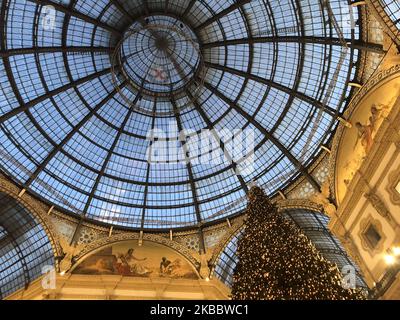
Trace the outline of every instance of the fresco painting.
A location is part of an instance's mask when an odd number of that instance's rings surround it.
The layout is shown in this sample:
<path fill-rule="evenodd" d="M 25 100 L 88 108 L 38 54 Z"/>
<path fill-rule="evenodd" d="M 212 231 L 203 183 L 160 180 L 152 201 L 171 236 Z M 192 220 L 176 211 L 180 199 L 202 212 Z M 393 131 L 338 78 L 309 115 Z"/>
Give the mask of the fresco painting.
<path fill-rule="evenodd" d="M 129 242 L 119 243 L 104 249 L 88 257 L 74 269 L 73 274 L 96 275 L 118 275 L 134 277 L 143 277 L 147 278 L 154 277 L 163 277 L 177 279 L 199 279 L 198 275 L 192 265 L 182 256 L 173 250 L 159 244 L 151 242 L 146 242 L 140 247 L 136 241 Z"/>
<path fill-rule="evenodd" d="M 352 128 L 346 130 L 346 131 L 341 139 L 342 143 L 338 155 L 336 165 L 336 173 L 337 177 L 336 182 L 337 197 L 340 203 L 343 200 L 356 173 L 360 168 L 373 146 L 376 135 L 383 122 L 388 116 L 396 102 L 400 93 L 400 82 L 399 77 L 389 81 L 373 92 L 368 95 L 360 104 L 357 109 L 353 114 L 351 118 Z"/>

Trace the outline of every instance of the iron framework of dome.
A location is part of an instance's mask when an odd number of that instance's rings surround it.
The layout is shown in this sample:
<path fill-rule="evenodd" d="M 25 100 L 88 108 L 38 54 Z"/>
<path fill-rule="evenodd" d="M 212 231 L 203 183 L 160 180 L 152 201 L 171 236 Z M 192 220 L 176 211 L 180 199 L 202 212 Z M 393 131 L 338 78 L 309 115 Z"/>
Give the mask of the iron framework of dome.
<path fill-rule="evenodd" d="M 27 288 L 32 281 L 37 279 L 40 275 L 44 274 L 43 268 L 51 267 L 55 264 L 52 246 L 48 237 L 42 226 L 28 210 L 11 197 L 5 194 L 0 192 L 0 204 L 1 202 L 0 214 L 0 301 L 15 291 L 24 287 Z"/>
<path fill-rule="evenodd" d="M 400 19 L 398 18 L 400 14 L 400 3 L 396 2 L 398 1 L 388 0 L 382 0 L 381 2 L 384 10 L 385 12 L 393 22 L 396 27 L 400 30 Z"/>
<path fill-rule="evenodd" d="M 348 1 L 330 1 L 331 11 L 319 1 L 245 1 L 173 0 L 169 1 L 135 0 L 10 0 L 1 2 L 0 119 L 0 165 L 3 171 L 23 188 L 64 211 L 82 218 L 137 229 L 166 229 L 199 226 L 242 213 L 245 205 L 244 199 L 250 183 L 256 181 L 272 195 L 288 186 L 293 180 L 302 175 L 317 189 L 318 183 L 307 170 L 319 154 L 321 145 L 328 143 L 345 108 L 351 88 L 346 85 L 354 78 L 358 63 L 359 50 L 368 48 L 360 39 L 359 28 L 341 28 L 343 34 L 338 34 L 332 15 L 341 26 L 346 26 L 352 9 L 356 22 L 358 18 L 357 8 L 350 7 Z M 248 174 L 239 175 L 237 168 L 243 164 L 223 152 L 221 142 L 213 143 L 215 151 L 226 161 L 210 164 L 192 164 L 184 152 L 180 159 L 185 163 L 154 164 L 147 161 L 146 152 L 154 142 L 147 134 L 156 128 L 167 132 L 166 140 L 173 141 L 184 149 L 188 141 L 180 141 L 174 131 L 168 131 L 171 123 L 178 129 L 191 129 L 199 133 L 204 129 L 248 129 L 255 133 L 254 170 Z"/>

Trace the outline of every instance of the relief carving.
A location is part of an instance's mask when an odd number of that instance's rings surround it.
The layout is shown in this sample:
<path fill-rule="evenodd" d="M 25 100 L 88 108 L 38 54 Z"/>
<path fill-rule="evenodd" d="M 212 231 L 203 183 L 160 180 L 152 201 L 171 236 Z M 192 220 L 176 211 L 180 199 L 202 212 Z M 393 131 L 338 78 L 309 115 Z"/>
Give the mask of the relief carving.
<path fill-rule="evenodd" d="M 60 272 L 65 273 L 69 271 L 72 267 L 74 262 L 75 257 L 84 249 L 85 245 L 83 244 L 79 244 L 71 245 L 69 241 L 65 238 L 62 235 L 59 239 L 59 241 L 61 245 L 63 251 L 62 260 L 59 262 Z"/>
<path fill-rule="evenodd" d="M 400 186 L 399 188 L 400 180 L 400 166 L 396 171 L 392 172 L 389 176 L 389 183 L 386 189 L 388 192 L 390 196 L 390 200 L 396 205 L 400 206 Z"/>
<path fill-rule="evenodd" d="M 332 217 L 336 216 L 337 210 L 336 206 L 331 202 L 331 198 L 330 183 L 328 179 L 321 187 L 321 192 L 316 193 L 310 197 L 310 200 L 314 202 L 319 205 L 324 213 L 330 217 Z"/>
<path fill-rule="evenodd" d="M 360 224 L 360 230 L 358 235 L 361 241 L 362 246 L 365 251 L 369 252 L 369 253 L 372 257 L 381 252 L 382 252 L 386 237 L 383 231 L 382 225 L 380 221 L 372 218 L 372 216 L 368 216 L 368 217 L 361 221 Z M 379 234 L 381 238 L 378 244 L 373 249 L 369 243 L 365 235 L 366 232 L 371 225 L 376 229 Z"/>
<path fill-rule="evenodd" d="M 400 64 L 396 64 L 381 71 L 368 81 L 353 97 L 343 117 L 353 123 L 353 129 L 347 129 L 344 124 L 340 124 L 333 141 L 331 149 L 331 158 L 329 170 L 329 176 L 335 178 L 331 180 L 331 189 L 340 203 L 343 200 L 345 191 L 350 184 L 354 176 L 364 161 L 367 151 L 371 149 L 372 144 L 382 123 L 388 116 L 398 95 L 399 86 L 395 76 L 400 70 Z M 350 140 L 355 142 L 355 149 L 350 147 L 347 153 L 354 153 L 351 157 L 344 158 L 340 167 L 341 153 L 344 139 L 351 144 Z M 377 94 L 380 88 L 389 85 L 394 94 L 393 96 L 388 96 L 383 93 L 371 100 L 371 93 Z M 368 107 L 368 114 L 358 112 L 361 104 L 364 104 L 364 109 Z"/>
<path fill-rule="evenodd" d="M 396 222 L 394 221 L 390 212 L 387 208 L 385 204 L 382 200 L 376 193 L 374 190 L 369 191 L 371 192 L 365 194 L 365 198 L 369 201 L 378 213 L 384 218 L 394 227 L 396 226 Z"/>

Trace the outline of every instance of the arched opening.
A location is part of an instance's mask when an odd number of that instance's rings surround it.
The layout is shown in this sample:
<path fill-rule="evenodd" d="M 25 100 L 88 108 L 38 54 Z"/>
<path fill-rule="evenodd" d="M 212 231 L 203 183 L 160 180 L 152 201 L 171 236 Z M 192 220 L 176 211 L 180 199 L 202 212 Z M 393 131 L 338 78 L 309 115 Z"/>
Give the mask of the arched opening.
<path fill-rule="evenodd" d="M 52 246 L 48 237 L 45 231 L 41 225 L 33 215 L 13 198 L 3 193 L 0 193 L 0 254 L 1 258 L 0 263 L 0 299 L 3 299 L 19 289 L 28 287 L 30 283 L 42 275 L 42 268 L 46 266 L 54 266 L 54 258 Z"/>

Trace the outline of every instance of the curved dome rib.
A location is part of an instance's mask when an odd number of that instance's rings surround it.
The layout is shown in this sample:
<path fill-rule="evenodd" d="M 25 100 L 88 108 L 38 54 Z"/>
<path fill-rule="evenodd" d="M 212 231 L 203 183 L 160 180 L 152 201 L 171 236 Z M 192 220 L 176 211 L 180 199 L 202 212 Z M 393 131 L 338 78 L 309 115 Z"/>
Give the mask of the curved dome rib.
<path fill-rule="evenodd" d="M 217 90 L 211 86 L 206 83 L 205 86 L 217 96 L 224 100 L 228 104 L 251 123 L 260 131 L 264 134 L 266 138 L 274 144 L 289 160 L 291 162 L 304 174 L 307 179 L 316 190 L 321 189 L 317 181 L 309 174 L 307 170 L 296 158 L 293 154 L 291 154 L 289 150 L 284 147 L 282 143 L 278 140 L 259 123 L 255 119 L 245 112 L 232 101 L 227 98 L 227 97 Z"/>
<path fill-rule="evenodd" d="M 111 99 L 114 97 L 117 92 L 116 88 L 103 100 L 83 118 L 65 138 L 54 148 L 42 162 L 40 166 L 38 166 L 34 172 L 29 178 L 25 184 L 26 187 L 29 187 L 32 182 L 36 179 L 41 172 L 46 166 L 56 155 L 72 138 L 96 113 L 98 111 Z"/>
<path fill-rule="evenodd" d="M 95 19 L 74 9 L 73 10 L 74 5 L 78 0 L 71 0 L 69 6 L 67 6 L 60 4 L 55 1 L 43 0 L 26 0 L 35 3 L 41 6 L 50 6 L 54 7 L 58 11 L 63 12 L 64 14 L 78 18 L 84 21 L 109 31 L 119 36 L 121 35 L 121 31 L 103 22 L 98 19 Z"/>
<path fill-rule="evenodd" d="M 0 266 L 0 299 L 3 299 L 19 289 L 26 287 L 33 281 L 42 275 L 42 267 L 52 268 L 54 265 L 54 259 L 53 250 L 50 241 L 42 227 L 29 211 L 23 207 L 12 198 L 4 193 L 0 193 L 0 255 L 2 259 Z"/>
<path fill-rule="evenodd" d="M 197 101 L 189 91 L 186 93 L 193 104 L 196 108 L 197 112 L 199 113 L 203 120 L 207 125 L 207 129 L 211 130 L 213 136 L 214 136 L 215 140 L 219 142 L 219 146 L 221 150 L 224 154 L 226 158 L 231 164 L 237 178 L 238 179 L 243 190 L 246 194 L 248 193 L 249 189 L 246 183 L 241 174 L 237 173 L 238 163 L 234 161 L 232 156 L 230 154 L 221 138 L 216 132 L 214 125 Z"/>
<path fill-rule="evenodd" d="M 46 100 L 60 93 L 64 92 L 81 84 L 89 81 L 106 74 L 110 73 L 111 69 L 106 69 L 83 78 L 77 80 L 66 85 L 49 92 L 27 103 L 23 104 L 18 108 L 14 109 L 11 111 L 5 114 L 0 117 L 0 123 L 8 120 L 20 113 L 25 112 L 29 109 Z"/>
<path fill-rule="evenodd" d="M 319 184 L 308 169 L 319 154 L 321 145 L 328 143 L 337 125 L 337 117 L 343 113 L 350 90 L 346 84 L 355 77 L 359 49 L 375 50 L 379 48 L 361 42 L 358 28 L 343 31 L 349 50 L 339 74 L 333 95 L 324 103 L 340 59 L 341 44 L 325 8 L 317 1 L 233 1 L 218 2 L 205 0 L 189 1 L 183 5 L 180 1 L 71 0 L 67 3 L 54 0 L 12 0 L 1 3 L 1 16 L 0 87 L 2 94 L 0 102 L 0 169 L 29 192 L 66 212 L 88 220 L 141 230 L 156 229 L 192 228 L 213 223 L 242 213 L 248 185 L 255 181 L 265 187 L 270 195 L 288 187 L 293 180 L 302 175 L 318 190 Z M 200 142 L 208 143 L 221 161 L 212 163 L 187 163 L 191 156 L 167 163 L 149 163 L 146 152 L 153 152 L 160 142 L 180 141 L 173 128 L 194 130 L 198 135 L 206 129 L 211 130 L 210 141 L 201 136 Z M 248 149 L 240 158 L 226 146 L 231 142 L 221 139 L 223 129 L 244 131 L 245 138 L 254 133 L 254 160 L 252 164 L 245 162 L 253 156 Z M 332 1 L 333 12 L 340 23 L 350 11 L 347 1 Z M 165 136 L 151 141 L 148 133 L 156 129 L 163 131 Z M 53 24 L 45 25 L 48 18 L 54 18 Z M 183 145 L 191 146 L 188 139 Z"/>

